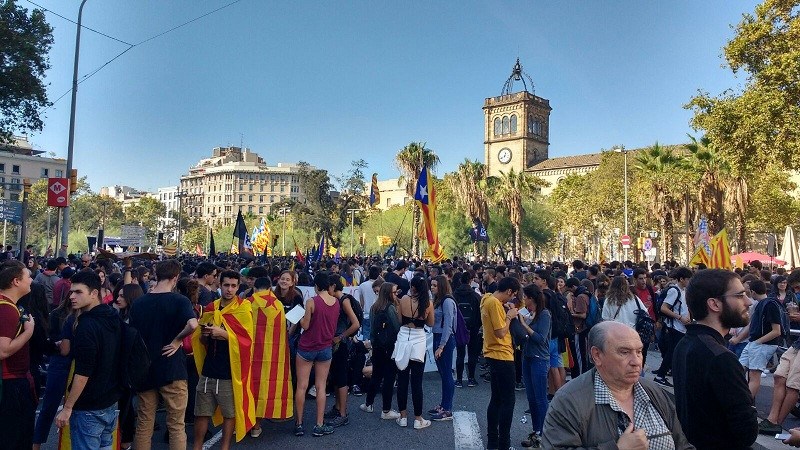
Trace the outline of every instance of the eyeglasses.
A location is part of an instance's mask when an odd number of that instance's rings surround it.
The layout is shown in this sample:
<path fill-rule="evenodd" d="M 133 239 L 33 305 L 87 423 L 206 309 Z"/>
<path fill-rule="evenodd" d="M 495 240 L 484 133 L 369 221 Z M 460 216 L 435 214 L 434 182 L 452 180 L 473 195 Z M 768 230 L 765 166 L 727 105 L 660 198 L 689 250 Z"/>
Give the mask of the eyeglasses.
<path fill-rule="evenodd" d="M 742 291 L 738 293 L 729 294 L 725 294 L 718 296 L 718 298 L 723 299 L 727 297 L 733 297 L 739 300 L 743 300 L 748 298 L 746 291 Z"/>

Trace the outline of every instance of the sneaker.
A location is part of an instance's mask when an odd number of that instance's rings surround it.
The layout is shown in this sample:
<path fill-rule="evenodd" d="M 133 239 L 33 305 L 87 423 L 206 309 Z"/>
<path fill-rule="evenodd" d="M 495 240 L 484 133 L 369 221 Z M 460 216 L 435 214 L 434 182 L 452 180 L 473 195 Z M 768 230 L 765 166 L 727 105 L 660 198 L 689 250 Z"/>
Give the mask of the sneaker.
<path fill-rule="evenodd" d="M 461 380 L 457 380 L 456 382 L 455 380 L 454 386 L 457 388 L 463 388 L 463 382 Z"/>
<path fill-rule="evenodd" d="M 335 405 L 331 407 L 331 409 L 324 413 L 324 419 L 333 419 L 340 416 L 340 414 L 338 410 Z"/>
<path fill-rule="evenodd" d="M 526 440 L 521 441 L 521 446 L 525 448 L 541 448 L 541 444 L 540 437 L 535 433 L 530 433 Z"/>
<path fill-rule="evenodd" d="M 470 387 L 474 387 L 478 386 L 478 383 L 476 379 L 472 378 L 469 378 L 467 386 Z"/>
<path fill-rule="evenodd" d="M 304 435 L 304 429 L 302 425 L 296 425 L 295 429 L 294 434 L 299 437 Z"/>
<path fill-rule="evenodd" d="M 363 393 L 361 389 L 358 385 L 354 385 L 351 391 L 353 395 L 359 397 L 363 395 Z"/>
<path fill-rule="evenodd" d="M 453 420 L 452 412 L 450 411 L 443 411 L 438 414 L 433 415 L 431 416 L 431 420 L 436 421 L 449 421 Z"/>
<path fill-rule="evenodd" d="M 316 437 L 320 437 L 320 436 L 332 434 L 334 431 L 334 427 L 327 425 L 315 425 L 312 432 L 312 436 Z"/>
<path fill-rule="evenodd" d="M 407 418 L 405 418 L 399 417 L 395 420 L 398 425 L 402 427 L 407 427 Z"/>
<path fill-rule="evenodd" d="M 516 383 L 515 387 L 515 391 L 521 391 L 525 389 L 525 388 L 524 384 L 520 382 L 521 383 Z"/>
<path fill-rule="evenodd" d="M 255 427 L 251 429 L 250 434 L 252 438 L 258 438 L 262 433 L 262 428 L 255 428 Z"/>
<path fill-rule="evenodd" d="M 316 388 L 317 387 L 313 386 L 307 392 L 309 396 L 316 398 L 317 394 Z"/>
<path fill-rule="evenodd" d="M 421 419 L 423 420 L 414 420 L 414 426 L 413 424 L 414 429 L 418 429 L 417 430 L 429 427 L 431 425 L 431 421 L 426 419 Z"/>
<path fill-rule="evenodd" d="M 773 435 L 782 433 L 782 428 L 779 424 L 775 424 L 766 419 L 765 419 L 760 422 L 758 427 L 759 431 L 759 434 L 769 435 Z"/>
<path fill-rule="evenodd" d="M 371 413 L 373 412 L 373 405 L 371 405 L 361 404 L 359 407 L 360 410 L 364 412 Z"/>
<path fill-rule="evenodd" d="M 667 380 L 666 377 L 662 377 L 656 376 L 653 381 L 656 383 L 666 387 L 674 387 L 672 383 Z"/>
<path fill-rule="evenodd" d="M 437 414 L 441 412 L 442 410 L 442 409 L 441 405 L 438 405 L 432 409 L 431 409 L 427 412 L 430 414 Z"/>
<path fill-rule="evenodd" d="M 386 412 L 381 412 L 381 419 L 386 420 L 395 420 L 401 418 L 400 413 L 394 410 L 390 410 Z"/>
<path fill-rule="evenodd" d="M 345 415 L 347 416 L 338 416 L 326 422 L 326 424 L 335 428 L 337 427 L 344 426 L 349 424 L 349 415 Z"/>

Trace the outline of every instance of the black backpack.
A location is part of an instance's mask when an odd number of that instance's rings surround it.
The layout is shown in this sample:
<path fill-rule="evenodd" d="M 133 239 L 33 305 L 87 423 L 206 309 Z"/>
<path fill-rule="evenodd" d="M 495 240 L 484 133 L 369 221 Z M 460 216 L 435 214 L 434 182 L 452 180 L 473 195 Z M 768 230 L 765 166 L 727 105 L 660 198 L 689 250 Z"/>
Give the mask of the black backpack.
<path fill-rule="evenodd" d="M 121 342 L 120 357 L 121 380 L 124 387 L 135 392 L 147 388 L 146 385 L 151 364 L 150 354 L 144 341 L 137 329 L 120 319 Z"/>
<path fill-rule="evenodd" d="M 575 328 L 572 322 L 570 312 L 568 308 L 566 298 L 562 295 L 553 291 L 548 291 L 549 299 L 548 306 L 550 310 L 552 321 L 551 329 L 553 338 L 563 339 L 570 338 L 575 335 Z"/>
<path fill-rule="evenodd" d="M 469 298 L 459 298 L 457 302 L 458 309 L 460 310 L 467 327 L 471 329 L 480 328 L 480 316 L 479 305 L 477 309 L 475 304 L 480 305 L 480 298 L 477 293 L 471 290 Z"/>
<path fill-rule="evenodd" d="M 397 334 L 392 327 L 388 317 L 387 309 L 382 310 L 374 313 L 374 328 L 372 328 L 371 332 L 374 336 L 371 342 L 373 346 L 386 349 L 391 347 L 396 342 Z"/>
<path fill-rule="evenodd" d="M 341 304 L 345 299 L 349 299 L 351 307 L 356 317 L 359 322 L 360 326 L 364 324 L 364 317 L 362 308 L 359 301 L 349 294 L 345 294 L 339 299 Z M 341 317 L 343 317 L 347 328 L 351 325 L 349 321 L 343 308 L 341 310 Z"/>
<path fill-rule="evenodd" d="M 749 332 L 750 336 L 758 335 L 759 336 L 766 334 L 764 320 L 766 307 L 772 302 L 778 310 L 780 319 L 781 333 L 781 337 L 785 340 L 790 336 L 790 324 L 787 310 L 776 297 L 768 297 L 759 301 L 754 308 L 750 323 Z"/>
<path fill-rule="evenodd" d="M 657 297 L 653 306 L 656 320 L 661 319 L 668 320 L 672 319 L 665 316 L 661 313 L 661 308 L 671 288 L 672 289 L 676 289 L 678 297 L 675 303 L 669 309 L 673 312 L 676 308 L 680 311 L 681 299 L 681 292 L 679 287 L 674 285 L 669 285 L 666 289 L 662 289 Z"/>

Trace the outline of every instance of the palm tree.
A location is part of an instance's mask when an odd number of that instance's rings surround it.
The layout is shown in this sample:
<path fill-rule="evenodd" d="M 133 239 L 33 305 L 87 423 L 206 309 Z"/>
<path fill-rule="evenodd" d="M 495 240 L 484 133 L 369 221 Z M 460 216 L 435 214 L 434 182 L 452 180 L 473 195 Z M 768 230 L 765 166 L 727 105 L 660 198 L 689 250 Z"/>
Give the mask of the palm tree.
<path fill-rule="evenodd" d="M 682 197 L 680 184 L 676 175 L 680 170 L 686 168 L 686 161 L 684 157 L 677 155 L 670 148 L 661 148 L 657 142 L 653 146 L 638 153 L 635 160 L 634 167 L 645 182 L 649 184 L 651 188 L 648 203 L 648 214 L 657 222 L 662 225 L 660 231 L 662 246 L 663 260 L 672 260 L 673 234 L 673 225 L 680 208 L 680 204 Z"/>
<path fill-rule="evenodd" d="M 701 137 L 699 142 L 694 136 L 688 135 L 692 143 L 687 144 L 687 148 L 691 154 L 691 167 L 700 176 L 697 199 L 700 213 L 706 215 L 709 233 L 713 235 L 720 231 L 724 226 L 725 199 L 724 194 L 725 181 L 730 172 L 729 166 L 711 144 L 710 139 L 706 136 Z"/>
<path fill-rule="evenodd" d="M 472 221 L 477 218 L 485 227 L 489 227 L 489 215 L 487 189 L 488 172 L 486 165 L 480 162 L 467 159 L 459 165 L 457 171 L 451 174 L 446 175 L 445 179 L 454 195 L 456 200 L 464 210 L 466 217 Z M 479 255 L 479 245 L 477 241 L 473 244 L 475 255 Z M 484 258 L 486 255 L 486 246 L 484 246 Z"/>
<path fill-rule="evenodd" d="M 725 198 L 725 202 L 726 208 L 734 214 L 736 219 L 736 234 L 737 252 L 743 252 L 747 250 L 747 239 L 745 218 L 747 214 L 749 202 L 749 194 L 747 180 L 741 175 L 731 177 L 725 184 L 728 194 Z"/>
<path fill-rule="evenodd" d="M 403 174 L 399 183 L 406 182 L 406 192 L 413 199 L 420 171 L 421 171 L 423 164 L 430 170 L 435 169 L 439 162 L 439 158 L 432 150 L 425 147 L 426 143 L 420 142 L 412 142 L 397 152 L 395 159 L 395 165 Z M 419 256 L 419 238 L 417 230 L 419 229 L 420 217 L 419 209 L 414 203 L 413 208 L 413 230 L 412 253 Z"/>
<path fill-rule="evenodd" d="M 507 174 L 500 170 L 500 177 L 491 177 L 489 180 L 489 185 L 494 198 L 509 215 L 511 226 L 512 254 L 515 261 L 521 251 L 521 241 L 520 231 L 525 212 L 523 204 L 523 197 L 527 198 L 534 195 L 538 188 L 544 185 L 544 181 L 527 173 L 523 172 L 516 173 L 512 168 Z"/>

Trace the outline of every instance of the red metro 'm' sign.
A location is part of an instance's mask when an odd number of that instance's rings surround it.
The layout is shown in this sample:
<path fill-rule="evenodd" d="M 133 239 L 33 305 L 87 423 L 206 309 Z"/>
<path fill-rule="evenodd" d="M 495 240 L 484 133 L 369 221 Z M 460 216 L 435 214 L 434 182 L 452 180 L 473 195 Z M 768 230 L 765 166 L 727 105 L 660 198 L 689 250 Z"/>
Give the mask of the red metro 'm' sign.
<path fill-rule="evenodd" d="M 69 180 L 66 178 L 48 178 L 48 189 L 47 204 L 48 206 L 63 207 L 67 207 L 69 204 Z"/>

